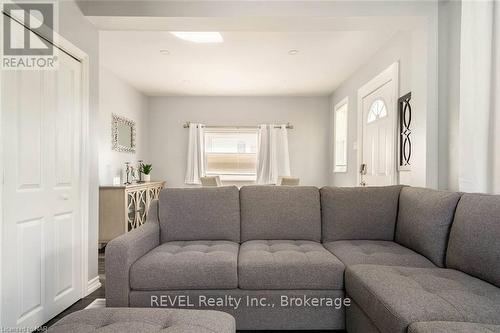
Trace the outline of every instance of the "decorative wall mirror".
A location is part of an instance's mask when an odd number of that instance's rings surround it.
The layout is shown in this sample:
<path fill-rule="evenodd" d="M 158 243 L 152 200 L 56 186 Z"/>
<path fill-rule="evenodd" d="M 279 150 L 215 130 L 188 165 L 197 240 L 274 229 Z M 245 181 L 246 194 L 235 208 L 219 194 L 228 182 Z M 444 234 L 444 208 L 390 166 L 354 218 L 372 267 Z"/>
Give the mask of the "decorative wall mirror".
<path fill-rule="evenodd" d="M 134 121 L 125 118 L 114 114 L 112 116 L 112 149 L 116 151 L 124 152 L 135 153 L 135 149 L 136 145 L 135 141 L 136 131 L 136 125 Z"/>

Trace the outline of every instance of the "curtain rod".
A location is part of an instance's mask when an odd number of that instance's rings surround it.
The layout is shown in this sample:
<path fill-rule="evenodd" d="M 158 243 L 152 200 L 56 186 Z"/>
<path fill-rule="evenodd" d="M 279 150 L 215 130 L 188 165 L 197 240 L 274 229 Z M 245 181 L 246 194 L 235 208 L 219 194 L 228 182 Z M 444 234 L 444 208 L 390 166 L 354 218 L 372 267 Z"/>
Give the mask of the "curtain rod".
<path fill-rule="evenodd" d="M 248 129 L 258 129 L 258 126 L 216 126 L 208 126 L 206 125 L 203 127 L 208 128 L 223 128 Z M 288 129 L 294 129 L 294 127 L 292 124 L 288 123 L 286 125 L 287 130 Z M 189 128 L 190 123 L 189 121 L 183 124 L 183 128 Z M 275 128 L 280 128 L 279 126 L 275 126 Z"/>

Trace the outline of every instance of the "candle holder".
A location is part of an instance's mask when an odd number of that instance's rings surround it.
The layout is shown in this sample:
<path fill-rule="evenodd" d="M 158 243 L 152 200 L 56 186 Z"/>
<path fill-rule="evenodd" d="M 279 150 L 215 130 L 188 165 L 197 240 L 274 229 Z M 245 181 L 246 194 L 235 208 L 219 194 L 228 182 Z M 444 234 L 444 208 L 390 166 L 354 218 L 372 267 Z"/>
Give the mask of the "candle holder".
<path fill-rule="evenodd" d="M 130 179 L 130 175 L 132 171 L 132 167 L 130 166 L 130 162 L 125 162 L 125 166 L 126 180 L 124 184 L 126 185 L 130 185 L 131 183 Z"/>
<path fill-rule="evenodd" d="M 144 164 L 143 161 L 144 160 L 139 160 L 138 163 L 137 167 L 138 173 L 139 178 L 137 182 L 139 183 L 143 183 L 146 181 L 144 181 L 142 176 L 143 172 L 142 173 Z"/>

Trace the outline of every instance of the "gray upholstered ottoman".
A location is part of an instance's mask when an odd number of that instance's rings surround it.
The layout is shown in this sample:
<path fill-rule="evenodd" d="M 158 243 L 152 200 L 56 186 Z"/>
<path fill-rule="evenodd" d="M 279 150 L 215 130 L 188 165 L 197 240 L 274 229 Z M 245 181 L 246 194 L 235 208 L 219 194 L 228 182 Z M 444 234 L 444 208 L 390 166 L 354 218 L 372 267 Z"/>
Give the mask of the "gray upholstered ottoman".
<path fill-rule="evenodd" d="M 437 321 L 433 322 L 419 322 L 411 324 L 408 329 L 408 333 L 473 333 L 500 333 L 500 325 L 491 325 L 475 323 L 459 322 L 450 322 Z"/>
<path fill-rule="evenodd" d="M 236 329 L 234 317 L 226 313 L 217 311 L 173 309 L 149 308 L 101 308 L 99 309 L 90 309 L 75 312 L 65 317 L 49 328 L 48 332 L 53 333 L 85 333 L 89 332 L 110 333 L 150 333 L 154 332 L 173 333 L 234 333 Z"/>

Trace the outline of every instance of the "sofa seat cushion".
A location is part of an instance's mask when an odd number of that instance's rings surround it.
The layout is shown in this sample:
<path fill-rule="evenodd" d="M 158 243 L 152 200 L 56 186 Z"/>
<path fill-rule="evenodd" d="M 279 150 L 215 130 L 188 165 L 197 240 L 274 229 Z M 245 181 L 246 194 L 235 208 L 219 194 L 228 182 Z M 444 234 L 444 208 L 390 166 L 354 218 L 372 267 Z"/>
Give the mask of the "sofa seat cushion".
<path fill-rule="evenodd" d="M 436 267 L 432 262 L 423 256 L 413 251 L 394 242 L 390 241 L 356 240 L 350 241 L 338 241 L 325 243 L 324 246 L 338 258 L 343 262 L 345 266 L 350 266 L 358 264 L 368 264 L 394 266 L 421 267 L 426 268 Z"/>
<path fill-rule="evenodd" d="M 54 333 L 86 333 L 91 332 L 114 333 L 135 333 L 139 332 L 156 333 L 233 333 L 236 331 L 235 326 L 235 319 L 230 315 L 226 313 L 217 311 L 203 310 L 168 309 L 134 308 L 100 308 L 98 309 L 88 309 L 74 312 L 68 315 L 49 328 L 47 332 Z"/>
<path fill-rule="evenodd" d="M 237 288 L 238 283 L 237 272 L 237 261 L 239 244 L 228 241 L 175 241 L 165 243 L 157 247 L 135 262 L 130 268 L 130 284 L 132 290 L 168 290 L 191 289 L 230 289 Z"/>
<path fill-rule="evenodd" d="M 239 288 L 255 290 L 264 289 L 287 289 L 291 290 L 302 289 L 315 289 L 332 290 L 343 289 L 343 280 L 344 266 L 341 261 L 324 248 L 321 244 L 313 241 L 285 240 L 255 240 L 245 242 L 241 245 L 238 262 Z"/>
<path fill-rule="evenodd" d="M 500 325 L 492 325 L 475 323 L 459 322 L 433 321 L 435 322 L 419 322 L 411 324 L 408 330 L 408 333 L 472 333 L 470 332 L 479 333 L 500 333 Z"/>
<path fill-rule="evenodd" d="M 346 268 L 346 291 L 370 318 L 380 331 L 390 333 L 405 333 L 409 324 L 420 321 L 464 321 L 491 324 L 500 324 L 500 288 L 456 270 L 437 268 L 416 268 L 389 266 L 363 265 L 356 265 Z"/>

